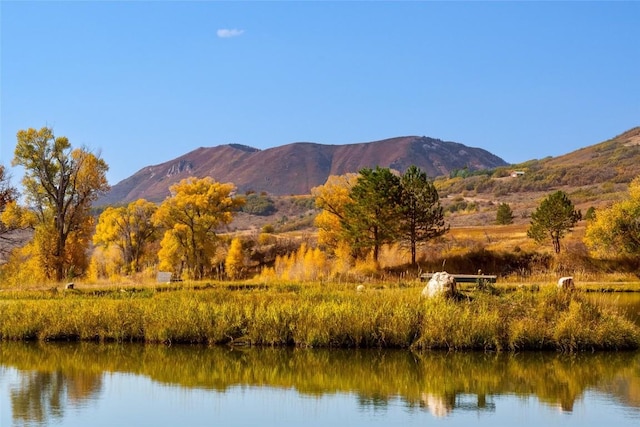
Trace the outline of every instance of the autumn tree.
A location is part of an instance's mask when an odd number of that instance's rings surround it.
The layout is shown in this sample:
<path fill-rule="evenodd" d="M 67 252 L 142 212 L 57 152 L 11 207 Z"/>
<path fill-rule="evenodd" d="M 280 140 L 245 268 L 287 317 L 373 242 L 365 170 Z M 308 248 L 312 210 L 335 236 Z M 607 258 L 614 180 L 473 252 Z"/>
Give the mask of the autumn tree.
<path fill-rule="evenodd" d="M 396 240 L 400 233 L 400 201 L 402 196 L 400 178 L 392 173 L 388 168 L 375 167 L 375 169 L 365 168 L 359 171 L 359 175 L 356 183 L 351 190 L 350 196 L 351 200 L 344 206 L 344 216 L 341 220 L 341 227 L 344 234 L 349 240 L 354 248 L 372 250 L 373 261 L 377 264 L 381 246 Z"/>
<path fill-rule="evenodd" d="M 276 257 L 276 259 L 273 273 L 277 276 L 285 280 L 313 281 L 322 279 L 328 276 L 330 270 L 326 256 L 324 252 L 318 248 L 309 247 L 306 243 L 302 243 L 298 249 L 291 253 Z"/>
<path fill-rule="evenodd" d="M 425 242 L 442 235 L 448 231 L 449 227 L 445 226 L 443 209 L 440 203 L 438 193 L 432 182 L 428 179 L 427 174 L 415 166 L 411 166 L 402 176 L 400 181 L 401 187 L 400 208 L 401 226 L 400 231 L 403 239 L 409 242 L 411 251 L 411 264 L 416 266 L 416 245 L 420 242 Z"/>
<path fill-rule="evenodd" d="M 42 221 L 39 215 L 33 209 L 18 205 L 16 202 L 11 202 L 0 216 L 0 221 L 8 227 L 14 230 L 20 229 L 24 230 L 29 229 L 34 231 L 31 240 L 22 247 L 15 247 L 12 251 L 8 264 L 4 266 L 5 276 L 17 284 L 34 283 L 54 279 L 59 259 L 54 254 L 55 247 L 52 243 L 56 237 L 54 222 L 45 216 L 46 221 Z M 67 278 L 72 278 L 86 271 L 88 266 L 87 249 L 89 245 L 94 224 L 92 216 L 88 216 L 69 235 L 66 242 L 64 255 L 62 260 Z"/>
<path fill-rule="evenodd" d="M 11 202 L 16 200 L 17 196 L 17 192 L 16 188 L 11 185 L 11 179 L 10 175 L 6 170 L 6 168 L 2 165 L 0 165 L 0 212 L 4 211 L 4 208 Z"/>
<path fill-rule="evenodd" d="M 514 217 L 513 212 L 509 204 L 505 203 L 500 203 L 497 210 L 496 217 L 496 223 L 500 225 L 508 225 L 513 223 L 513 219 Z"/>
<path fill-rule="evenodd" d="M 244 267 L 244 256 L 242 246 L 242 241 L 237 237 L 232 240 L 227 255 L 225 259 L 225 270 L 228 277 L 233 280 L 238 278 L 242 275 L 242 270 Z"/>
<path fill-rule="evenodd" d="M 10 201 L 0 212 L 0 227 L 8 232 L 18 230 L 33 229 L 37 223 L 38 219 L 33 211 L 25 207 L 18 204 L 17 201 Z M 6 241 L 11 241 L 8 237 Z"/>
<path fill-rule="evenodd" d="M 640 255 L 640 177 L 636 177 L 629 185 L 628 198 L 614 204 L 608 208 L 598 210 L 594 217 L 587 225 L 585 236 L 585 242 L 589 248 L 602 255 Z"/>
<path fill-rule="evenodd" d="M 208 177 L 200 179 L 194 177 L 185 179 L 170 187 L 171 195 L 160 205 L 153 218 L 154 224 L 166 230 L 161 243 L 161 249 L 159 253 L 161 268 L 176 270 L 184 266 L 193 278 L 203 278 L 211 266 L 211 261 L 215 253 L 217 241 L 217 229 L 222 225 L 230 223 L 234 214 L 244 203 L 243 198 L 233 197 L 234 187 L 231 183 L 219 183 Z"/>
<path fill-rule="evenodd" d="M 328 248 L 333 252 L 340 246 L 346 244 L 342 231 L 341 223 L 345 216 L 345 206 L 352 201 L 350 194 L 353 187 L 356 183 L 358 178 L 358 174 L 352 173 L 338 176 L 330 175 L 325 184 L 312 188 L 311 193 L 315 197 L 316 207 L 321 209 L 315 220 L 315 224 L 318 228 L 318 243 Z"/>
<path fill-rule="evenodd" d="M 544 199 L 531 216 L 532 220 L 529 228 L 527 232 L 527 236 L 540 243 L 550 238 L 556 254 L 560 253 L 560 241 L 575 225 L 581 218 L 581 212 L 575 209 L 574 205 L 566 194 L 561 191 L 557 191 Z"/>
<path fill-rule="evenodd" d="M 0 164 L 0 216 L 8 209 L 15 207 L 17 196 L 17 191 L 15 187 L 11 185 L 11 177 L 4 166 Z M 10 233 L 15 230 L 21 228 L 21 223 L 13 221 L 4 222 L 1 217 L 0 218 L 0 252 L 4 252 L 6 247 L 5 245 L 13 243 L 13 240 Z"/>
<path fill-rule="evenodd" d="M 109 207 L 100 215 L 93 238 L 93 244 L 107 248 L 111 245 L 115 245 L 121 252 L 125 273 L 137 272 L 141 270 L 141 260 L 148 246 L 157 236 L 157 229 L 151 220 L 157 208 L 156 204 L 143 199 L 139 199 L 122 207 Z"/>
<path fill-rule="evenodd" d="M 89 210 L 93 201 L 109 188 L 106 177 L 108 166 L 100 157 L 83 148 L 74 150 L 66 137 L 55 137 L 52 129 L 44 127 L 39 130 L 34 129 L 20 130 L 17 135 L 17 143 L 12 164 L 24 167 L 25 173 L 22 182 L 27 203 L 37 216 L 34 238 L 39 244 L 40 257 L 47 277 L 60 281 L 73 270 L 79 257 L 84 257 L 89 240 L 86 234 L 91 224 L 91 216 Z"/>
<path fill-rule="evenodd" d="M 7 262 L 0 266 L 3 283 L 10 286 L 18 286 L 43 281 L 47 279 L 43 272 L 41 258 L 36 250 L 35 238 L 21 248 L 18 244 L 18 240 L 14 238 L 14 231 L 33 229 L 38 221 L 33 211 L 18 204 L 16 200 L 11 200 L 3 206 L 0 212 L 0 246 L 0 250 Z"/>

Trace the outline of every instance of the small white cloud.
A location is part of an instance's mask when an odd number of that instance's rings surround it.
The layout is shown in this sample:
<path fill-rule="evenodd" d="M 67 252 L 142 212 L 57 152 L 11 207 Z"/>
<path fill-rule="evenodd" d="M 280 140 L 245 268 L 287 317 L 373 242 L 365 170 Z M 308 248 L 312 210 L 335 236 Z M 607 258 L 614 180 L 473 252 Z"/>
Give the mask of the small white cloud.
<path fill-rule="evenodd" d="M 244 32 L 244 30 L 234 29 L 218 29 L 217 32 L 217 36 L 220 38 L 231 38 L 241 36 Z"/>

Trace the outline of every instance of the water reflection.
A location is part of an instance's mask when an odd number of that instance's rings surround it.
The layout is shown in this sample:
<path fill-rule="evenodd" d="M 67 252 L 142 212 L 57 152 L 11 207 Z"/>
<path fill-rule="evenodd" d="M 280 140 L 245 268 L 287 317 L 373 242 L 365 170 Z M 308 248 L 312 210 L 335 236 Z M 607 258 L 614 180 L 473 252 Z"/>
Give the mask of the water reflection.
<path fill-rule="evenodd" d="M 59 420 L 63 418 L 66 405 L 79 406 L 86 401 L 95 399 L 101 388 L 102 380 L 102 375 L 80 371 L 80 372 L 65 372 L 58 370 L 52 372 L 44 371 L 28 371 L 21 373 L 19 386 L 10 390 L 10 398 L 14 421 L 24 425 L 39 424 L 43 425 L 55 420 Z"/>
<path fill-rule="evenodd" d="M 210 348 L 198 346 L 175 347 L 110 344 L 61 344 L 0 342 L 0 366 L 19 370 L 19 378 L 10 385 L 10 401 L 14 422 L 18 424 L 43 424 L 64 417 L 66 408 L 99 398 L 105 373 L 125 373 L 148 377 L 157 383 L 223 392 L 245 386 L 293 389 L 304 395 L 315 396 L 343 393 L 356 396 L 360 408 L 382 410 L 399 402 L 411 411 L 426 411 L 439 418 L 458 412 L 493 412 L 500 409 L 499 398 L 504 395 L 517 396 L 523 400 L 533 397 L 547 405 L 569 413 L 574 410 L 574 404 L 591 391 L 605 394 L 640 417 L 640 353 L 611 353 L 564 355 L 549 353 L 504 354 L 460 353 L 427 353 L 417 354 L 406 351 L 309 350 L 260 348 L 234 349 L 223 347 Z"/>
<path fill-rule="evenodd" d="M 585 294 L 588 299 L 604 307 L 620 312 L 638 325 L 640 325 L 640 292 L 627 292 L 601 293 L 593 292 Z"/>

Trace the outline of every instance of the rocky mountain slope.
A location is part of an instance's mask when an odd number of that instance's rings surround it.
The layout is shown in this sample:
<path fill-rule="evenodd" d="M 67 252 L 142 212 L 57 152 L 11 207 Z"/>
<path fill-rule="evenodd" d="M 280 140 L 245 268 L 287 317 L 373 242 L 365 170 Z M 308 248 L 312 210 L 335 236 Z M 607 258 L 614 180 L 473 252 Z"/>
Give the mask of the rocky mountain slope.
<path fill-rule="evenodd" d="M 169 186 L 189 176 L 201 177 L 210 176 L 219 182 L 233 182 L 240 192 L 252 191 L 263 192 L 274 195 L 309 194 L 312 188 L 325 182 L 328 176 L 355 172 L 365 167 L 389 167 L 403 172 L 410 166 L 414 164 L 424 170 L 432 177 L 449 174 L 453 170 L 465 168 L 471 170 L 488 169 L 507 165 L 503 159 L 483 149 L 469 147 L 459 143 L 443 141 L 427 137 L 410 136 L 387 139 L 373 142 L 342 145 L 326 145 L 314 143 L 294 143 L 263 150 L 236 144 L 213 147 L 202 147 L 162 164 L 145 167 L 130 177 L 114 185 L 109 193 L 100 199 L 96 206 L 125 203 L 141 198 L 157 202 L 163 200 L 169 193 Z"/>

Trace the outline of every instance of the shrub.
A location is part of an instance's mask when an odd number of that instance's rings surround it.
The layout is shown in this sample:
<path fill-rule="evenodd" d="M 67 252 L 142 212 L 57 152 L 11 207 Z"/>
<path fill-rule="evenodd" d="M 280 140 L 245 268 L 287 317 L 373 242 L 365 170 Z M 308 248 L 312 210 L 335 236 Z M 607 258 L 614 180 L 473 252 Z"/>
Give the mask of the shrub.
<path fill-rule="evenodd" d="M 265 195 L 251 194 L 246 195 L 245 204 L 241 209 L 241 211 L 252 215 L 263 216 L 268 216 L 276 212 L 277 210 L 274 203 L 272 199 Z"/>

